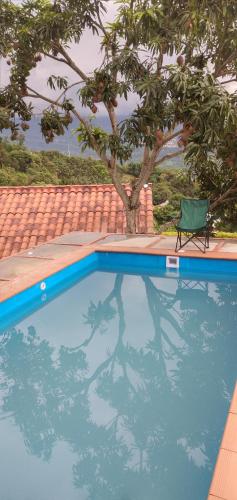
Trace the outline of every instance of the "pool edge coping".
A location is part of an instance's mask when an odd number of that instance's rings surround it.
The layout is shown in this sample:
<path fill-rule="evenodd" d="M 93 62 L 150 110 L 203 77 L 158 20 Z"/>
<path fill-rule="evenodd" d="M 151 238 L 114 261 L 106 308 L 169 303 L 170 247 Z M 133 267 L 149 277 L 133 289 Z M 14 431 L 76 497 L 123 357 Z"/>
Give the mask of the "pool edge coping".
<path fill-rule="evenodd" d="M 37 271 L 34 270 L 28 271 L 24 274 L 9 281 L 4 281 L 5 289 L 0 295 L 0 303 L 1 303 L 15 296 L 31 287 L 35 285 L 39 282 L 47 279 L 52 275 L 61 271 L 69 266 L 78 262 L 86 257 L 95 253 L 94 248 L 88 247 L 79 247 L 77 252 L 73 253 L 73 256 L 65 257 L 53 260 L 41 259 L 44 265 L 43 269 L 41 266 Z"/>
<path fill-rule="evenodd" d="M 185 257 L 202 259 L 221 260 L 232 260 L 237 261 L 237 254 L 228 252 L 213 251 L 204 253 L 190 250 L 183 252 L 175 252 L 174 250 L 166 248 L 162 249 L 158 249 L 149 247 L 139 247 L 114 246 L 107 245 L 100 246 L 94 245 L 94 252 L 104 252 L 127 253 L 135 253 L 166 256 L 173 256 L 185 258 Z"/>
<path fill-rule="evenodd" d="M 213 473 L 208 495 L 208 500 L 220 499 L 221 500 L 233 500 L 237 498 L 237 435 L 236 431 L 237 419 L 237 382 L 236 384 L 233 393 L 221 441 Z"/>
<path fill-rule="evenodd" d="M 192 258 L 214 260 L 218 260 L 237 261 L 237 254 L 224 252 L 197 253 L 196 251 L 187 251 L 183 253 L 177 253 L 173 250 L 165 249 L 156 249 L 148 247 L 111 246 L 107 245 L 100 246 L 96 244 L 88 245 L 78 246 L 78 250 L 71 255 L 54 259 L 50 259 L 39 257 L 33 257 L 37 260 L 38 259 L 44 266 L 35 271 L 34 269 L 25 271 L 26 273 L 9 280 L 2 280 L 2 283 L 4 283 L 3 290 L 0 289 L 0 303 L 20 293 L 41 281 L 71 265 L 94 253 L 123 253 L 160 256 L 174 256 L 184 258 Z M 9 262 L 11 259 L 20 258 L 22 254 L 18 254 L 13 256 L 8 257 L 4 260 Z"/>

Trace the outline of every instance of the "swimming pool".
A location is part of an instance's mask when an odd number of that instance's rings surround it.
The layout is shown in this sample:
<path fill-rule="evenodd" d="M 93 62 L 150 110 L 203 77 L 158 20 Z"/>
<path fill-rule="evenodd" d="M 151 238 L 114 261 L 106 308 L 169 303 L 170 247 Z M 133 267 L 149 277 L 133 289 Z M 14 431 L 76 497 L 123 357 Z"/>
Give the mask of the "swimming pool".
<path fill-rule="evenodd" d="M 236 377 L 237 324 L 237 263 L 198 259 L 180 258 L 180 270 L 166 270 L 165 257 L 102 253 L 91 255 L 0 305 L 0 487 L 2 500 L 121 500 L 202 500 L 206 499 Z"/>

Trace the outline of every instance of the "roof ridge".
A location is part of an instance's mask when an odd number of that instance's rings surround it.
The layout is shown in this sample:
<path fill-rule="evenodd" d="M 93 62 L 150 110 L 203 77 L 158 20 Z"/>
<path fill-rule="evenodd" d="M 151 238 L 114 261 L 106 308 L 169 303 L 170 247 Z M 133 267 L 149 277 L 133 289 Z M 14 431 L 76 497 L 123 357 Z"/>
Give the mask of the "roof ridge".
<path fill-rule="evenodd" d="M 69 188 L 78 187 L 102 187 L 100 186 L 106 187 L 110 187 L 112 186 L 115 190 L 115 187 L 113 183 L 99 183 L 95 184 L 67 184 L 57 185 L 53 184 L 41 185 L 26 185 L 12 186 L 8 185 L 4 186 L 0 186 L 0 190 L 3 189 L 35 189 L 54 188 L 62 188 L 71 187 Z M 123 183 L 123 186 L 127 186 L 130 187 L 132 186 L 128 183 Z M 151 187 L 152 183 L 148 183 L 148 186 Z"/>

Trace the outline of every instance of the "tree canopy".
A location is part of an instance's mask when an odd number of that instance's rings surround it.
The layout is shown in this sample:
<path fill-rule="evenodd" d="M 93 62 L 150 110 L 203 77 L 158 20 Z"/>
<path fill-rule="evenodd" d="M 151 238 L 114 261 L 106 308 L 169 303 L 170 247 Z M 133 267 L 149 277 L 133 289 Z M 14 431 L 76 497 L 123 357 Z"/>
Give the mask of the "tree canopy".
<path fill-rule="evenodd" d="M 111 179 L 105 166 L 101 161 L 90 158 L 82 158 L 75 156 L 67 156 L 57 151 L 31 151 L 22 144 L 8 141 L 0 141 L 0 185 L 4 186 L 9 185 L 43 185 L 51 184 L 56 185 L 79 184 L 90 184 L 111 183 Z"/>
<path fill-rule="evenodd" d="M 155 167 L 170 157 L 165 148 L 170 141 L 176 141 L 177 147 L 172 156 L 185 152 L 185 158 L 195 174 L 202 179 L 211 168 L 219 169 L 220 163 L 225 181 L 222 185 L 221 197 L 215 200 L 216 205 L 236 196 L 237 188 L 236 168 L 237 156 L 237 115 L 236 110 L 237 94 L 227 92 L 224 83 L 237 80 L 237 5 L 234 0 L 182 1 L 164 0 L 157 1 L 123 0 L 119 2 L 116 18 L 109 24 L 104 22 L 103 17 L 106 10 L 107 1 L 87 0 L 78 2 L 74 0 L 25 0 L 22 5 L 15 5 L 9 0 L 4 0 L 0 7 L 0 26 L 1 30 L 0 51 L 11 67 L 10 82 L 0 93 L 0 128 L 11 128 L 13 140 L 17 137 L 20 123 L 23 130 L 27 129 L 33 110 L 33 102 L 40 99 L 45 102 L 41 123 L 42 134 L 47 142 L 53 141 L 55 136 L 63 134 L 74 116 L 78 119 L 78 139 L 84 147 L 92 147 L 104 163 L 123 201 L 127 217 L 127 228 L 129 232 L 135 232 L 140 189 L 149 179 Z M 30 86 L 29 80 L 32 70 L 41 63 L 43 57 L 55 60 L 74 71 L 77 81 L 71 81 L 61 74 L 49 76 L 47 83 L 55 93 L 55 97 L 45 95 Z M 88 76 L 78 62 L 72 59 L 70 48 L 72 44 L 80 44 L 84 30 L 90 30 L 93 36 L 100 39 L 102 62 Z M 118 165 L 130 159 L 133 151 L 138 147 L 143 147 L 143 161 L 138 177 L 133 184 L 131 196 L 127 195 L 123 187 Z M 110 133 L 92 124 L 91 115 L 98 113 L 97 102 L 104 104 L 111 127 Z M 133 95 L 137 95 L 137 103 L 126 120 L 118 121 L 121 98 L 129 101 Z M 72 87 L 76 90 L 76 99 L 69 98 Z"/>

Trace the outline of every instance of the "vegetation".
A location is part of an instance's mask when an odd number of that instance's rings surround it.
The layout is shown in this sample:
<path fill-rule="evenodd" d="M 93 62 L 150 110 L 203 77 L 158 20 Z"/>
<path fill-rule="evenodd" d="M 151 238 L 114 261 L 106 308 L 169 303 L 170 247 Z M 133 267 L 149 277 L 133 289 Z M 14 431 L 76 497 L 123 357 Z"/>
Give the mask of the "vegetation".
<path fill-rule="evenodd" d="M 78 119 L 78 139 L 85 148 L 89 146 L 97 152 L 123 201 L 127 218 L 127 230 L 131 233 L 136 231 L 136 212 L 138 208 L 140 190 L 160 165 L 169 158 L 164 149 L 171 139 L 177 139 L 177 148 L 172 157 L 185 153 L 185 158 L 201 186 L 210 192 L 215 209 L 236 198 L 237 194 L 236 164 L 237 160 L 236 140 L 237 120 L 236 106 L 237 95 L 228 93 L 222 84 L 237 78 L 237 5 L 236 0 L 192 0 L 181 1 L 121 0 L 118 4 L 117 18 L 109 25 L 105 25 L 103 18 L 107 2 L 102 0 L 27 0 L 18 6 L 11 0 L 2 0 L 0 7 L 0 52 L 11 68 L 10 82 L 0 93 L 0 129 L 11 128 L 12 140 L 17 138 L 19 127 L 26 131 L 34 108 L 30 101 L 41 101 L 46 104 L 40 126 L 46 142 L 52 142 L 55 136 L 63 134 L 74 116 Z M 88 76 L 70 55 L 70 43 L 79 44 L 85 29 L 89 29 L 97 42 L 100 35 L 103 63 Z M 48 85 L 55 93 L 55 97 L 40 93 L 30 85 L 31 72 L 41 63 L 43 57 L 58 61 L 74 72 L 78 80 L 70 81 L 64 77 L 66 71 L 57 75 L 48 75 Z M 122 185 L 123 177 L 118 164 L 130 162 L 132 153 L 138 146 L 144 148 L 143 160 L 139 174 L 133 182 L 131 196 L 127 195 Z M 98 110 L 98 103 L 104 103 L 111 126 L 111 133 L 94 126 L 89 116 L 87 120 L 81 112 L 82 105 L 95 114 Z M 139 100 L 129 119 L 118 124 L 116 114 L 121 97 L 129 100 L 135 93 Z M 205 185 L 213 170 L 220 178 L 219 185 Z M 77 90 L 78 102 L 70 99 L 70 91 L 72 87 Z M 172 57 L 177 63 L 168 63 Z"/>
<path fill-rule="evenodd" d="M 213 234 L 215 238 L 236 239 L 237 237 L 237 232 L 230 232 L 215 230 Z M 177 236 L 177 231 L 175 230 L 170 230 L 168 231 L 164 231 L 162 234 L 169 236 Z"/>
<path fill-rule="evenodd" d="M 108 174 L 107 170 L 103 163 L 90 158 L 69 157 L 56 151 L 49 151 L 33 152 L 29 150 L 23 145 L 5 141 L 0 141 L 0 185 L 33 185 L 56 184 L 86 184 L 109 183 L 111 179 Z"/>
<path fill-rule="evenodd" d="M 58 185 L 73 184 L 86 184 L 111 183 L 111 179 L 103 162 L 93 159 L 74 156 L 69 157 L 56 151 L 48 151 L 34 152 L 29 150 L 22 144 L 1 140 L 0 145 L 0 185 L 37 185 L 54 184 Z M 198 182 L 192 177 L 187 169 L 166 168 L 156 167 L 150 179 L 152 183 L 154 210 L 154 218 L 156 230 L 165 224 L 171 222 L 178 217 L 181 197 L 193 197 L 208 196 L 209 193 L 203 190 Z M 222 210 L 215 227 L 228 231 L 237 230 L 237 204 L 233 202 Z M 141 164 L 131 162 L 120 168 L 120 175 L 123 182 L 135 183 L 141 168 Z"/>

